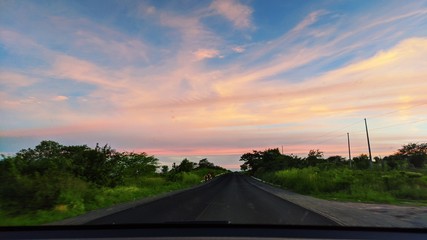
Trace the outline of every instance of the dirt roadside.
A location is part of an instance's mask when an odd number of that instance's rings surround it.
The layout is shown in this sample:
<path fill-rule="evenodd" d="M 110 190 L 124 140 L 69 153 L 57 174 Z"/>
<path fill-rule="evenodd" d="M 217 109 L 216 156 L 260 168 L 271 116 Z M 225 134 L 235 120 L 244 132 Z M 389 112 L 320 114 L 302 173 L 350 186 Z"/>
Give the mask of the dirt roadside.
<path fill-rule="evenodd" d="M 427 228 L 427 207 L 405 206 L 400 206 L 385 204 L 376 204 L 345 202 L 340 202 L 320 199 L 309 196 L 299 194 L 276 187 L 256 178 L 250 178 L 249 182 L 255 186 L 288 201 L 320 214 L 333 220 L 341 225 L 346 226 L 382 227 L 423 228 Z"/>

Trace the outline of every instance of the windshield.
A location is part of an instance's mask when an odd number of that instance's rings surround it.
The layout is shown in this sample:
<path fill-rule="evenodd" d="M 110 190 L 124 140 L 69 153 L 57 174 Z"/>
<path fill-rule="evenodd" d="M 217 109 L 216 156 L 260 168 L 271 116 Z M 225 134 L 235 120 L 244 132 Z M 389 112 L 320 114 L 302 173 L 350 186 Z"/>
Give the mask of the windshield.
<path fill-rule="evenodd" d="M 180 223 L 258 224 L 427 228 L 427 1 L 272 1 L 248 0 L 170 1 L 0 1 L 0 225 L 40 225 Z"/>

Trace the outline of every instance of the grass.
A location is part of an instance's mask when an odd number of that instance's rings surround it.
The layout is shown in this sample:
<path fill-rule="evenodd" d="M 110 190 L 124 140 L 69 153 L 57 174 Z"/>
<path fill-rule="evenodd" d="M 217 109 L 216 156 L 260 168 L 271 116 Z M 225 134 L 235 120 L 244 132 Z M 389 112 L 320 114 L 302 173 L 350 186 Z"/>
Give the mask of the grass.
<path fill-rule="evenodd" d="M 200 184 L 207 173 L 211 173 L 217 175 L 224 172 L 224 170 L 212 169 L 196 169 L 189 172 L 181 172 L 176 174 L 170 179 L 171 176 L 157 175 L 147 176 L 140 178 L 132 178 L 126 179 L 123 185 L 112 188 L 104 187 L 99 187 L 77 179 L 71 179 L 67 186 L 63 188 L 55 206 L 49 210 L 37 210 L 23 213 L 15 210 L 8 212 L 4 210 L 0 210 L 0 226 L 21 226 L 38 225 L 53 222 L 80 215 L 92 210 L 109 207 L 116 204 L 133 201 L 167 192 L 183 189 Z"/>
<path fill-rule="evenodd" d="M 363 170 L 355 170 L 347 168 L 341 168 L 324 170 L 314 167 L 284 170 L 272 173 L 263 174 L 260 178 L 268 182 L 278 185 L 282 187 L 302 194 L 306 194 L 322 198 L 328 199 L 348 201 L 376 203 L 404 204 L 427 205 L 427 170 L 416 171 L 399 171 Z"/>
<path fill-rule="evenodd" d="M 52 210 L 40 210 L 24 214 L 17 215 L 8 213 L 4 211 L 0 211 L 0 226 L 19 226 L 38 225 L 56 221 L 80 215 L 92 210 L 108 207 L 117 204 L 136 200 L 176 190 L 183 189 L 193 186 L 201 182 L 201 177 L 193 173 L 182 173 L 181 180 L 176 182 L 171 182 L 162 177 L 156 176 L 130 180 L 126 186 L 119 186 L 112 188 L 108 188 L 104 187 L 100 188 L 94 187 L 87 188 L 85 192 L 69 191 L 61 195 L 60 202 Z"/>

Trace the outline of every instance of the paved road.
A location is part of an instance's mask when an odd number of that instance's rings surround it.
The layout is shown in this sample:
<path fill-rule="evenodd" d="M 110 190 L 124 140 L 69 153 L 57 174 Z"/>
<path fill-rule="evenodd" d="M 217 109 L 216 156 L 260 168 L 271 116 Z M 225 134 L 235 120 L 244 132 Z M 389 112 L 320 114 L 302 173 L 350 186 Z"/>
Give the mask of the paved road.
<path fill-rule="evenodd" d="M 90 222 L 87 224 L 122 224 L 145 223 L 186 222 L 199 221 L 203 222 L 218 221 L 229 221 L 230 223 L 247 224 L 281 224 L 304 225 L 337 225 L 336 223 L 322 216 L 279 198 L 258 188 L 249 182 L 254 180 L 249 177 L 235 173 L 224 175 L 198 188 L 167 197 L 120 212 L 97 219 Z"/>

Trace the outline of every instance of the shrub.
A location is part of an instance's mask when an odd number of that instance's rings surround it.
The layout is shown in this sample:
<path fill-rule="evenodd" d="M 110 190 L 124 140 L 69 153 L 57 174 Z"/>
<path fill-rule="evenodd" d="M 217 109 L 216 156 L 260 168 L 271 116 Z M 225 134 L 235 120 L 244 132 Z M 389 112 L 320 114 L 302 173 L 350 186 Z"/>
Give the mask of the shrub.
<path fill-rule="evenodd" d="M 182 182 L 185 184 L 196 184 L 200 182 L 201 180 L 200 176 L 196 175 L 197 174 L 184 172 L 182 174 Z"/>
<path fill-rule="evenodd" d="M 310 194 L 318 196 L 322 196 L 360 201 L 393 203 L 400 199 L 417 200 L 427 200 L 427 176 L 420 172 L 398 171 L 395 170 L 386 172 L 378 170 L 361 170 L 345 168 L 335 168 L 327 170 L 314 167 L 307 167 L 309 168 L 284 170 L 271 173 L 266 173 L 261 176 L 262 179 L 302 194 Z"/>

